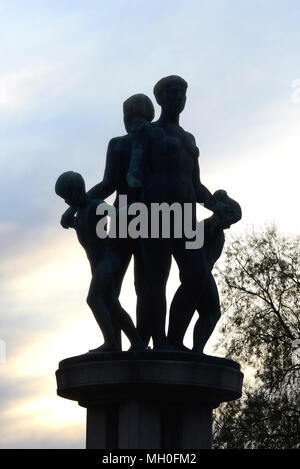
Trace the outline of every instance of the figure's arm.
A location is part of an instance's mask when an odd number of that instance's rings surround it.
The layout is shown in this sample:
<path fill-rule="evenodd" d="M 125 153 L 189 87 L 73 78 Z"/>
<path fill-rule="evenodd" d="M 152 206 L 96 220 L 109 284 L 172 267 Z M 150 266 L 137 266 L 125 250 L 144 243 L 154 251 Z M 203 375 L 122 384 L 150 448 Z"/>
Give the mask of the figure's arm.
<path fill-rule="evenodd" d="M 75 208 L 71 207 L 69 207 L 63 214 L 61 218 L 61 226 L 66 229 L 73 227 L 74 227 L 74 219 L 77 211 Z"/>
<path fill-rule="evenodd" d="M 181 140 L 186 151 L 194 158 L 198 158 L 200 154 L 199 148 L 197 147 L 195 137 L 190 133 L 183 130 L 185 129 L 180 128 L 180 134 Z"/>
<path fill-rule="evenodd" d="M 205 208 L 206 208 L 214 212 L 218 211 L 220 209 L 220 205 L 218 201 L 214 198 L 210 191 L 201 183 L 200 178 L 200 170 L 199 165 L 198 158 L 194 158 L 194 172 L 193 177 L 194 187 L 196 192 L 197 198 L 197 202 L 202 203 L 204 204 Z"/>
<path fill-rule="evenodd" d="M 119 168 L 120 162 L 119 153 L 117 149 L 118 138 L 114 138 L 109 142 L 106 159 L 106 164 L 105 169 L 104 176 L 102 181 L 87 192 L 87 196 L 91 199 L 97 198 L 104 199 L 110 196 L 116 189 L 118 185 L 119 176 L 120 172 Z M 66 229 L 72 227 L 73 219 L 77 211 L 75 208 L 69 207 L 64 213 L 61 218 L 61 225 Z"/>
<path fill-rule="evenodd" d="M 187 132 L 180 128 L 181 140 L 186 150 L 191 156 L 194 160 L 194 165 L 193 182 L 197 197 L 197 202 L 204 204 L 205 208 L 212 210 L 214 212 L 216 209 L 216 202 L 213 196 L 207 188 L 202 184 L 200 180 L 199 155 L 200 153 L 198 148 L 194 137 L 191 133 Z"/>
<path fill-rule="evenodd" d="M 194 187 L 196 192 L 197 198 L 197 202 L 203 203 L 206 208 L 212 211 L 217 214 L 223 211 L 225 207 L 223 203 L 217 200 L 206 187 L 201 182 L 200 178 L 199 155 L 200 153 L 193 135 L 185 131 L 186 137 L 186 143 L 188 140 L 188 144 L 185 145 L 187 150 L 194 158 L 194 172 L 193 177 Z"/>
<path fill-rule="evenodd" d="M 66 229 L 70 228 L 74 228 L 74 224 L 75 216 L 77 211 L 75 208 L 71 207 L 69 207 L 63 214 L 61 218 L 61 223 L 62 227 Z"/>
<path fill-rule="evenodd" d="M 149 124 L 142 124 L 139 128 L 133 138 L 131 154 L 129 168 L 127 174 L 127 182 L 129 187 L 134 189 L 142 187 L 143 183 L 143 178 L 145 162 L 145 157 L 148 145 L 149 133 Z"/>
<path fill-rule="evenodd" d="M 113 138 L 115 139 L 110 140 L 108 147 L 106 159 L 106 163 L 104 175 L 102 182 L 96 185 L 91 189 L 87 193 L 88 197 L 92 199 L 96 198 L 99 199 L 105 199 L 111 195 L 117 189 L 119 181 L 120 169 L 120 155 L 118 149 L 118 138 Z"/>

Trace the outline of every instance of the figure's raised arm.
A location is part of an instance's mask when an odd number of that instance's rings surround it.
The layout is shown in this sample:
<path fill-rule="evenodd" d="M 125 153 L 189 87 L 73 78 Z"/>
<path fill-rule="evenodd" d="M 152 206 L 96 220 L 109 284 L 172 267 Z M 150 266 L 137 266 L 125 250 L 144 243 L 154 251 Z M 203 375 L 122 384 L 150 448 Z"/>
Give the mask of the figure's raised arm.
<path fill-rule="evenodd" d="M 110 140 L 107 151 L 105 168 L 103 180 L 87 192 L 89 198 L 93 198 L 105 199 L 115 192 L 118 186 L 120 173 L 120 152 L 118 146 L 119 140 L 119 136 Z"/>
<path fill-rule="evenodd" d="M 141 188 L 143 184 L 143 178 L 145 162 L 146 154 L 148 146 L 150 125 L 147 123 L 143 123 L 145 124 L 140 125 L 133 138 L 132 148 L 129 167 L 127 174 L 127 182 L 129 187 L 134 189 Z"/>

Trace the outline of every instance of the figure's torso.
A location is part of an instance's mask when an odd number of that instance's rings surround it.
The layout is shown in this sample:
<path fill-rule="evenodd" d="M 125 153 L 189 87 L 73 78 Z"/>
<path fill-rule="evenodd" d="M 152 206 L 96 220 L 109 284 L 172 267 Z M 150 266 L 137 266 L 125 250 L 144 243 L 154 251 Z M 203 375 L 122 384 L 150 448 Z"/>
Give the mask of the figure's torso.
<path fill-rule="evenodd" d="M 77 236 L 80 243 L 85 250 L 88 258 L 90 262 L 92 268 L 99 263 L 103 256 L 106 247 L 107 239 L 102 239 L 97 236 L 96 228 L 97 224 L 100 219 L 98 215 L 96 215 L 96 210 L 99 202 L 96 200 L 90 200 L 85 208 L 78 210 L 75 218 L 74 227 L 76 231 Z"/>
<path fill-rule="evenodd" d="M 126 178 L 130 162 L 131 153 L 132 145 L 132 136 L 129 134 L 124 136 L 117 139 L 114 144 L 114 149 L 115 155 L 118 161 L 117 169 L 118 173 L 118 180 L 116 190 L 116 197 L 114 203 L 115 206 L 118 207 L 119 201 L 119 195 L 127 195 L 129 204 L 131 201 L 131 192 L 128 187 L 127 180 Z"/>
<path fill-rule="evenodd" d="M 145 200 L 148 202 L 166 202 L 170 203 L 177 202 L 195 202 L 196 198 L 193 184 L 194 158 L 185 142 L 189 137 L 180 127 L 171 125 L 159 125 L 155 123 L 149 126 L 149 139 L 145 163 Z"/>

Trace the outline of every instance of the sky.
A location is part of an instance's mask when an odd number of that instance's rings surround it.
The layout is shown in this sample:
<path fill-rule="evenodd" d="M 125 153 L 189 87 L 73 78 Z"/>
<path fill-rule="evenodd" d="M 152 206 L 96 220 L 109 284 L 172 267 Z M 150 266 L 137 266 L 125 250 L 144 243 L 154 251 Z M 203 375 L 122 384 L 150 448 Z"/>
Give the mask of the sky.
<path fill-rule="evenodd" d="M 57 176 L 68 169 L 81 172 L 89 188 L 102 180 L 108 142 L 113 137 L 125 134 L 122 117 L 122 102 L 134 93 L 145 93 L 154 101 L 157 119 L 160 113 L 151 90 L 161 77 L 176 73 L 188 81 L 187 102 L 180 124 L 195 136 L 200 152 L 201 181 L 212 191 L 223 188 L 242 205 L 244 219 L 230 230 L 236 235 L 249 226 L 259 227 L 268 222 L 276 222 L 283 234 L 299 233 L 298 191 L 300 136 L 300 4 L 298 0 L 115 0 L 106 3 L 95 0 L 0 0 L 0 175 L 1 179 L 0 238 L 1 261 L 0 268 L 0 349 L 6 348 L 6 359 L 0 363 L 0 448 L 83 448 L 85 443 L 85 410 L 75 403 L 56 396 L 55 371 L 60 360 L 83 353 L 101 344 L 102 338 L 85 300 L 90 280 L 89 266 L 84 252 L 77 242 L 75 232 L 61 229 L 59 222 L 66 205 L 55 194 L 54 187 Z M 124 281 L 121 296 L 122 305 L 133 315 L 135 304 L 132 269 L 131 265 Z M 169 303 L 178 285 L 178 273 L 174 265 L 167 288 Z M 214 337 L 206 351 L 212 351 Z"/>

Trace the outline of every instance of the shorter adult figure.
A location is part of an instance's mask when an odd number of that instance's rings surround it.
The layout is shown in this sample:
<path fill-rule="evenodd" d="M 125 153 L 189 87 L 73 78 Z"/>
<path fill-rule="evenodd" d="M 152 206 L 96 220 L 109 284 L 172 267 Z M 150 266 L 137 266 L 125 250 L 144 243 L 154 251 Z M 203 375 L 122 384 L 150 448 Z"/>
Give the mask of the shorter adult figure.
<path fill-rule="evenodd" d="M 130 164 L 132 151 L 132 147 L 134 136 L 141 124 L 148 123 L 152 121 L 154 117 L 154 108 L 151 99 L 143 94 L 135 94 L 127 99 L 123 104 L 124 125 L 128 134 L 120 137 L 116 137 L 110 140 L 107 151 L 105 168 L 103 180 L 87 192 L 88 199 L 105 199 L 116 192 L 116 196 L 114 206 L 119 209 L 119 195 L 127 196 L 128 207 L 131 203 L 136 201 L 137 194 L 134 188 L 129 188 L 126 179 Z M 142 336 L 144 329 L 143 312 L 140 305 L 143 292 L 141 285 L 143 274 L 143 265 L 140 253 L 138 241 L 128 238 L 124 239 L 117 238 L 114 243 L 118 244 L 119 261 L 119 268 L 115 275 L 114 281 L 116 285 L 115 294 L 119 297 L 123 280 L 132 256 L 134 254 L 134 270 L 135 286 L 137 297 L 137 307 L 136 311 L 137 319 L 137 324 Z M 68 228 L 72 226 L 73 220 L 76 210 L 72 208 L 66 211 L 62 216 L 61 223 L 64 228 Z M 121 345 L 121 336 L 119 331 L 119 345 Z"/>

